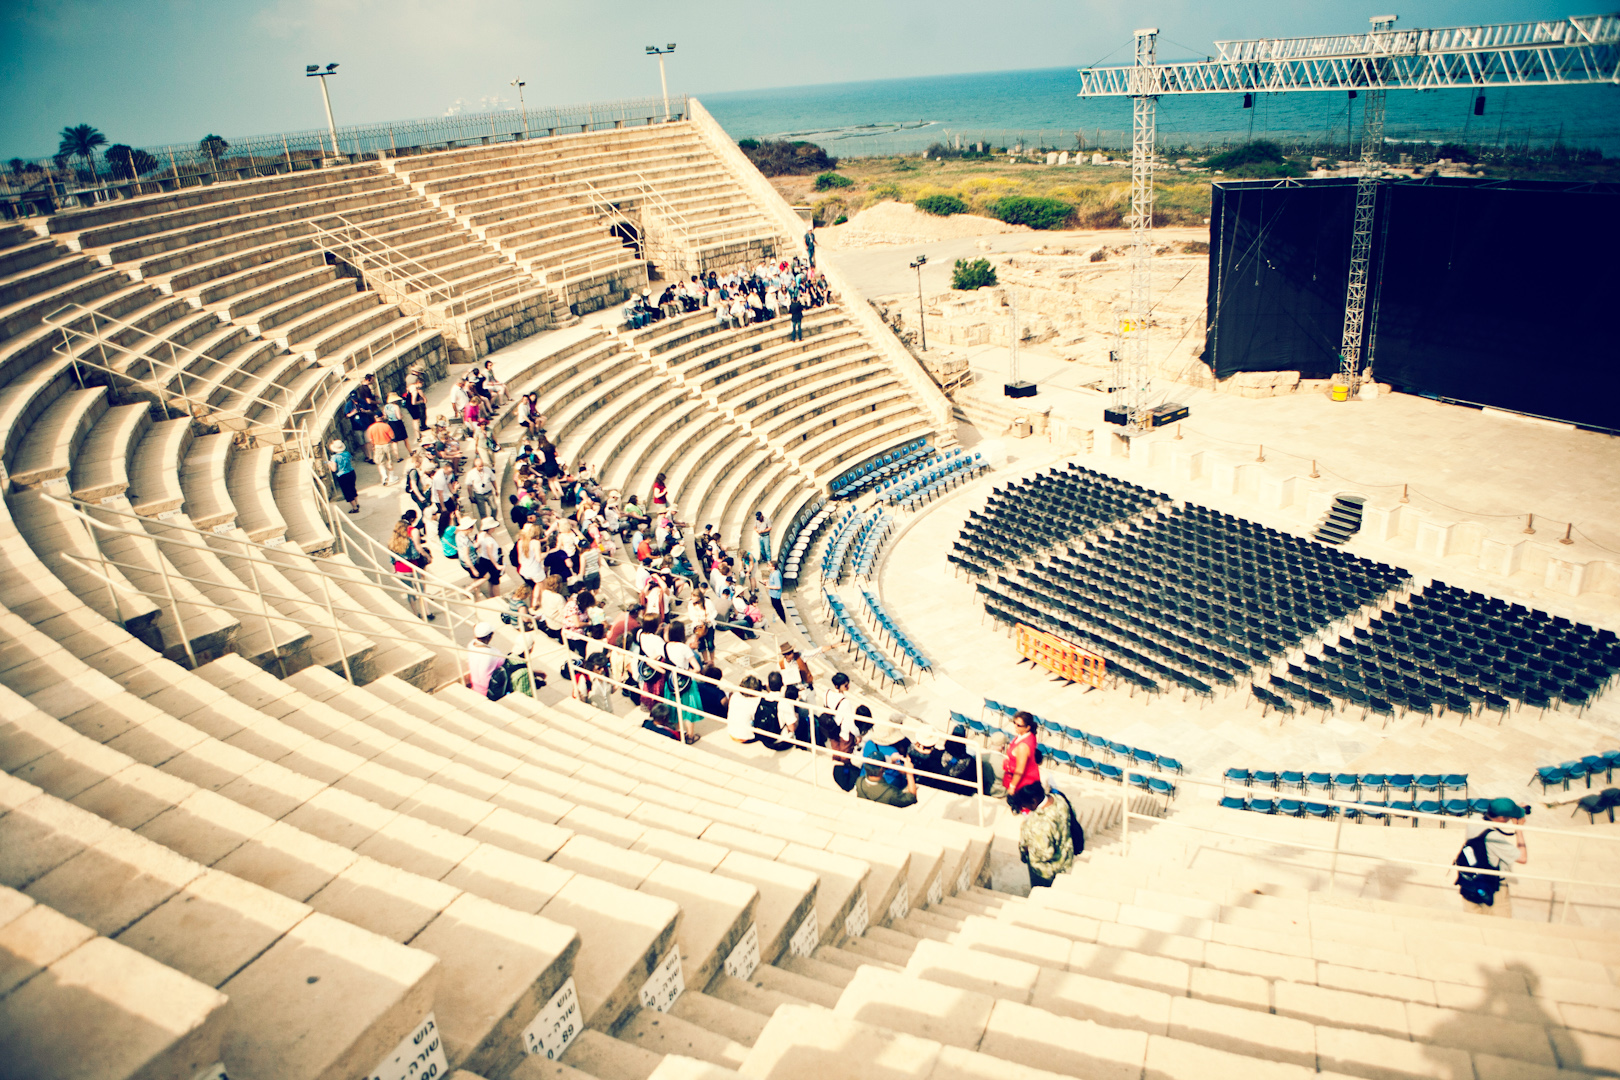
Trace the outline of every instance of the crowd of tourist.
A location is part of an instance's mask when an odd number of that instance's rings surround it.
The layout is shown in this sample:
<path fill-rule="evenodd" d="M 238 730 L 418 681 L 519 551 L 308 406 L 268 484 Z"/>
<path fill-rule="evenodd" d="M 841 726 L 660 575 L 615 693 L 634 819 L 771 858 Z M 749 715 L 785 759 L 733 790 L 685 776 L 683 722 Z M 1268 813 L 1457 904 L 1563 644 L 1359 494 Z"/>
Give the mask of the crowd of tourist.
<path fill-rule="evenodd" d="M 712 524 L 699 530 L 680 517 L 665 478 L 658 474 L 645 501 L 605 486 L 587 461 L 566 462 L 549 435 L 534 394 L 519 395 L 513 411 L 522 435 L 512 454 L 513 491 L 501 506 L 494 420 L 509 398 L 487 359 L 452 385 L 448 412 L 429 423 L 422 371 L 408 371 L 402 393 L 381 394 L 370 376 L 352 391 L 344 407 L 353 443 L 334 439 L 328 464 L 351 513 L 358 510 L 353 454 L 358 449 L 379 469 L 383 485 L 400 484 L 410 503 L 388 536 L 396 573 L 411 587 L 413 609 L 421 619 L 434 619 L 421 574 L 437 558 L 456 561 L 474 595 L 505 602 L 499 617 L 515 641 L 497 643 L 494 622 L 476 624 L 467 654 L 469 687 L 481 694 L 532 693 L 546 683 L 532 656 L 543 638 L 570 650 L 561 672 L 574 697 L 602 710 L 646 709 L 645 727 L 682 742 L 697 742 L 699 722 L 718 721 L 717 735 L 782 751 L 820 747 L 831 755 L 836 784 L 859 798 L 903 808 L 917 803 L 919 787 L 1000 796 L 1023 817 L 1021 852 L 1033 884 L 1045 884 L 1072 864 L 1079 834 L 1068 799 L 1042 782 L 1036 727 L 1027 713 L 1014 718 L 1016 733 L 999 762 L 969 749 L 965 731 L 920 729 L 896 712 L 883 722 L 851 695 L 849 675 L 837 672 L 819 689 L 806 659 L 786 640 L 770 671 L 729 678 L 717 658 L 717 633 L 752 640 L 766 620 L 759 602 L 762 591 L 783 623 L 782 576 L 771 561 L 771 521 L 760 511 L 749 524 L 749 543 L 729 550 Z M 794 258 L 728 276 L 694 276 L 632 306 L 631 324 L 707 308 L 722 322 L 738 327 L 788 314 L 797 329 L 804 310 L 830 301 L 825 282 L 810 265 Z"/>
<path fill-rule="evenodd" d="M 655 297 L 649 289 L 623 309 L 624 322 L 632 329 L 681 314 L 709 310 L 722 325 L 736 328 L 772 320 L 781 315 L 788 315 L 797 328 L 804 312 L 831 303 L 834 298 L 826 280 L 810 263 L 796 257 L 787 261 L 765 261 L 748 270 L 721 276 L 712 270 L 704 275 L 692 275 L 686 280 L 669 284 Z"/>

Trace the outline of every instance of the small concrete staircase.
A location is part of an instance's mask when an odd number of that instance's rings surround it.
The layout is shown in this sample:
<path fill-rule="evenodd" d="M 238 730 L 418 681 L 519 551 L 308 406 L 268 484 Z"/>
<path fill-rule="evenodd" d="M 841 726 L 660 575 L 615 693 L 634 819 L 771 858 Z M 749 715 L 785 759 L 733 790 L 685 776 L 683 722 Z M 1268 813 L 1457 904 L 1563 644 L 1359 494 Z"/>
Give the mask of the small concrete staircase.
<path fill-rule="evenodd" d="M 1366 498 L 1356 495 L 1337 495 L 1326 516 L 1313 535 L 1313 539 L 1327 544 L 1341 545 L 1360 530 Z"/>

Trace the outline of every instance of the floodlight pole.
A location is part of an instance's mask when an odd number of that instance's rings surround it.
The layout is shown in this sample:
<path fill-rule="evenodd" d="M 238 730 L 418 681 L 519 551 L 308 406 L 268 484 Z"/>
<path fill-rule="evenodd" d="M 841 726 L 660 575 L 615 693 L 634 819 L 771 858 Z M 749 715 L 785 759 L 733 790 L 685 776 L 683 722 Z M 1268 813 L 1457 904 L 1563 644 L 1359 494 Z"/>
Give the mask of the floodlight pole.
<path fill-rule="evenodd" d="M 927 262 L 926 254 L 921 254 L 908 266 L 917 272 L 919 309 L 919 331 L 922 351 L 927 352 L 923 296 L 921 278 L 921 269 Z"/>
<path fill-rule="evenodd" d="M 668 95 L 664 56 L 673 53 L 676 48 L 676 43 L 670 43 L 662 48 L 650 45 L 645 48 L 648 55 L 656 55 L 658 59 L 663 100 L 665 123 L 669 122 L 671 116 Z"/>
<path fill-rule="evenodd" d="M 310 70 L 314 65 L 306 66 L 306 77 L 315 77 L 319 79 L 330 134 L 333 157 L 341 157 L 326 80 L 326 76 L 334 74 L 337 64 L 329 64 L 325 71 Z"/>
<path fill-rule="evenodd" d="M 520 108 L 522 116 L 523 134 L 526 141 L 529 137 L 529 126 L 527 120 L 526 105 L 523 90 L 527 83 L 520 79 L 513 79 L 510 84 L 517 88 L 520 98 Z"/>

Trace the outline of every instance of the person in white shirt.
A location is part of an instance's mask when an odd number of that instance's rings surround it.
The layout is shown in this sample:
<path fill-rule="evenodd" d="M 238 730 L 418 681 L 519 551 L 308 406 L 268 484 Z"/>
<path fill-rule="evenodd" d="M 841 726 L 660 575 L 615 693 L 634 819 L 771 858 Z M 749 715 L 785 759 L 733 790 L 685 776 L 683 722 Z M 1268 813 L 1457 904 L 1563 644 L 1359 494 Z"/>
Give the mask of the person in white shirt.
<path fill-rule="evenodd" d="M 476 581 L 482 581 L 487 585 L 489 598 L 493 599 L 498 595 L 501 575 L 498 563 L 501 558 L 501 548 L 493 533 L 500 526 L 495 518 L 485 516 L 480 525 L 480 531 L 474 543 L 474 555 L 473 576 Z"/>
<path fill-rule="evenodd" d="M 451 471 L 448 465 L 440 465 L 430 479 L 429 488 L 434 507 L 439 509 L 451 494 L 452 488 L 452 480 Z"/>
<path fill-rule="evenodd" d="M 468 473 L 466 479 L 469 496 L 479 511 L 481 517 L 493 517 L 495 474 L 492 468 L 484 460 L 480 460 Z"/>
<path fill-rule="evenodd" d="M 748 743 L 755 741 L 756 735 L 753 726 L 760 699 L 758 695 L 762 687 L 756 676 L 748 675 L 741 682 L 740 689 L 732 691 L 727 701 L 727 734 L 736 743 Z"/>
<path fill-rule="evenodd" d="M 1500 797 L 1492 800 L 1484 815 L 1485 822 L 1469 830 L 1468 839 L 1470 843 L 1483 834 L 1490 869 L 1505 871 L 1514 865 L 1526 864 L 1528 860 L 1527 844 L 1522 831 L 1508 827 L 1524 818 L 1524 807 L 1511 798 Z M 1511 878 L 1503 877 L 1491 903 L 1483 904 L 1464 900 L 1465 908 L 1475 913 L 1508 918 L 1512 918 L 1512 907 L 1509 892 Z"/>
<path fill-rule="evenodd" d="M 494 671 L 505 663 L 505 654 L 493 645 L 493 628 L 488 622 L 479 622 L 473 629 L 473 641 L 467 648 L 468 673 L 465 685 L 481 696 L 487 694 L 489 680 Z"/>

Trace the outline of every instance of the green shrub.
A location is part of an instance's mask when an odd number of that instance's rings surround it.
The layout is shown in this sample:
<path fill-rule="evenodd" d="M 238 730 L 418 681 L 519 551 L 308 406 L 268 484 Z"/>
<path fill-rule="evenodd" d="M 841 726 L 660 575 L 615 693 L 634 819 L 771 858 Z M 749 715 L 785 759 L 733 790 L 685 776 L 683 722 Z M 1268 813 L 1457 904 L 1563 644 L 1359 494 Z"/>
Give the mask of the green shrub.
<path fill-rule="evenodd" d="M 813 143 L 802 141 L 781 141 L 744 139 L 739 142 L 739 147 L 762 174 L 768 177 L 783 175 L 804 175 L 836 169 L 838 158 L 827 155 L 824 149 Z"/>
<path fill-rule="evenodd" d="M 845 214 L 840 213 L 833 222 L 834 225 L 841 225 L 847 223 L 849 219 Z"/>
<path fill-rule="evenodd" d="M 1229 178 L 1275 178 L 1304 176 L 1305 170 L 1285 157 L 1277 144 L 1269 140 L 1256 140 L 1211 156 L 1204 161 L 1205 167 L 1221 171 Z"/>
<path fill-rule="evenodd" d="M 852 186 L 854 181 L 847 177 L 831 171 L 817 175 L 814 182 L 815 191 L 824 191 Z"/>
<path fill-rule="evenodd" d="M 994 286 L 998 283 L 995 269 L 987 259 L 981 257 L 973 260 L 959 259 L 955 261 L 952 275 L 951 288 L 959 290 L 974 290 L 984 287 Z"/>
<path fill-rule="evenodd" d="M 926 196 L 915 201 L 915 205 L 918 209 L 930 214 L 938 216 L 948 216 L 968 212 L 968 206 L 964 201 L 956 196 L 947 194 L 939 194 Z"/>
<path fill-rule="evenodd" d="M 898 184 L 891 182 L 883 182 L 872 185 L 869 189 L 869 193 L 874 202 L 885 199 L 900 200 L 902 193 Z"/>
<path fill-rule="evenodd" d="M 1020 196 L 1008 196 L 998 200 L 990 206 L 991 214 L 998 219 L 1011 224 L 1021 224 L 1037 230 L 1058 229 L 1068 223 L 1073 214 L 1073 207 L 1068 203 L 1048 198 Z"/>

